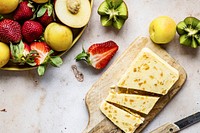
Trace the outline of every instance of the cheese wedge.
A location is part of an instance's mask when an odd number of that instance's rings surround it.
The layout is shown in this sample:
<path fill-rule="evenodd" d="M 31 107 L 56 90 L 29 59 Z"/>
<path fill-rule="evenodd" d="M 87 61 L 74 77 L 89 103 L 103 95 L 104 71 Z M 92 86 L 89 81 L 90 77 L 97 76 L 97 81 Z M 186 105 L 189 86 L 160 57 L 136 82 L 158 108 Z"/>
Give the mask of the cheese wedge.
<path fill-rule="evenodd" d="M 145 114 L 148 114 L 152 109 L 156 103 L 158 101 L 159 97 L 147 96 L 138 95 L 134 94 L 119 94 L 114 92 L 110 92 L 106 99 L 106 101 L 120 105 L 124 107 L 126 107 L 137 111 Z"/>
<path fill-rule="evenodd" d="M 117 84 L 118 87 L 121 87 L 131 89 L 140 90 L 164 95 L 167 94 L 170 89 L 175 83 L 178 80 L 179 76 L 179 72 L 156 54 L 151 50 L 148 48 L 143 48 L 141 51 L 133 61 L 128 69 L 122 77 Z"/>
<path fill-rule="evenodd" d="M 132 114 L 131 112 L 131 114 L 115 106 L 105 101 L 104 100 L 101 104 L 100 109 L 105 116 L 109 119 L 117 126 L 126 133 L 132 133 L 139 127 L 142 122 L 143 124 L 144 118 L 136 114 Z"/>

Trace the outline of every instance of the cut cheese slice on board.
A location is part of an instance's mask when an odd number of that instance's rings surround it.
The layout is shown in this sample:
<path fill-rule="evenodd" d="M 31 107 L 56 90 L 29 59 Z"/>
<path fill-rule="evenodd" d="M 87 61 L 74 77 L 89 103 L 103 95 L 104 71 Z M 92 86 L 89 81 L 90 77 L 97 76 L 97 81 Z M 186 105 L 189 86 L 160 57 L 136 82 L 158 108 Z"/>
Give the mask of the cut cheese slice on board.
<path fill-rule="evenodd" d="M 104 100 L 101 104 L 100 109 L 105 116 L 109 119 L 117 126 L 126 133 L 133 133 L 140 125 L 141 124 L 143 123 L 144 119 L 144 118 L 136 114 L 132 113 L 131 114 L 111 104 L 105 101 Z"/>
<path fill-rule="evenodd" d="M 152 109 L 156 103 L 158 101 L 159 97 L 150 96 L 146 96 L 135 94 L 121 94 L 114 92 L 110 92 L 106 99 L 106 101 L 120 105 L 124 107 L 126 107 L 137 111 L 145 114 L 148 114 Z"/>
<path fill-rule="evenodd" d="M 141 51 L 133 61 L 128 69 L 122 77 L 117 84 L 118 87 L 121 87 L 131 89 L 140 90 L 163 95 L 167 94 L 170 89 L 175 83 L 179 78 L 179 72 L 156 54 L 151 50 L 148 48 L 143 48 Z"/>

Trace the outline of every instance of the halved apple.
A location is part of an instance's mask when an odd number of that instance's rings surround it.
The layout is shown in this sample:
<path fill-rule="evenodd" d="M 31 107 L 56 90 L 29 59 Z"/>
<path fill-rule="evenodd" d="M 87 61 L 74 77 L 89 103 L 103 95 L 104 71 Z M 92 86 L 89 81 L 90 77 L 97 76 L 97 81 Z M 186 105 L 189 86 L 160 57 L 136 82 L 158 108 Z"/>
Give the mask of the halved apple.
<path fill-rule="evenodd" d="M 55 7 L 55 11 L 58 18 L 61 22 L 70 27 L 75 28 L 80 28 L 86 25 L 89 21 L 91 14 L 91 6 L 89 0 L 56 0 Z"/>

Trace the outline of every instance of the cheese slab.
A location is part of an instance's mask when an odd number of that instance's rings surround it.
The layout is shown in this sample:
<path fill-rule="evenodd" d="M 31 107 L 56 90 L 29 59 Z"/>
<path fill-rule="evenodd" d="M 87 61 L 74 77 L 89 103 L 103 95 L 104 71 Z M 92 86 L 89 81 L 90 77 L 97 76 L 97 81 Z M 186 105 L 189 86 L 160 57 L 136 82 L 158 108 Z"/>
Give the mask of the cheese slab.
<path fill-rule="evenodd" d="M 114 92 L 110 92 L 106 99 L 106 101 L 120 105 L 124 107 L 126 107 L 137 111 L 145 114 L 148 114 L 152 109 L 156 103 L 158 101 L 159 97 L 150 96 L 146 96 L 135 94 L 122 94 L 121 92 L 121 94 Z"/>
<path fill-rule="evenodd" d="M 143 48 L 141 51 L 133 61 L 128 69 L 116 85 L 119 87 L 131 89 L 140 90 L 163 95 L 167 94 L 170 89 L 176 82 L 179 78 L 179 72 L 156 54 L 150 49 L 148 48 Z"/>
<path fill-rule="evenodd" d="M 144 118 L 136 114 L 132 113 L 131 114 L 111 104 L 105 101 L 103 101 L 100 106 L 100 109 L 105 116 L 109 119 L 117 126 L 126 133 L 133 133 L 140 125 L 141 124 L 143 123 L 144 119 Z"/>

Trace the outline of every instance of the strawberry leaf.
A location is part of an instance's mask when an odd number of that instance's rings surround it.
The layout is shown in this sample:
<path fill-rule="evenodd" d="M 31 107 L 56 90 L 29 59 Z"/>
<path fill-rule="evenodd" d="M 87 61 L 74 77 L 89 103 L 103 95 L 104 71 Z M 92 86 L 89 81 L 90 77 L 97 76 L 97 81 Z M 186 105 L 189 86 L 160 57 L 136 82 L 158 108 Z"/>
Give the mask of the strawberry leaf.
<path fill-rule="evenodd" d="M 76 56 L 75 59 L 77 61 L 81 61 L 81 60 L 85 61 L 90 64 L 90 59 L 89 61 L 90 54 L 85 51 L 84 48 L 83 48 L 81 53 Z"/>
<path fill-rule="evenodd" d="M 40 17 L 44 15 L 47 10 L 48 9 L 44 6 L 42 6 L 37 13 L 37 17 Z"/>
<path fill-rule="evenodd" d="M 34 58 L 38 56 L 38 52 L 35 50 L 31 50 L 29 54 L 27 55 L 26 59 L 26 63 L 30 65 L 31 66 L 36 66 L 36 63 L 34 59 L 36 59 Z"/>
<path fill-rule="evenodd" d="M 3 15 L 0 14 L 0 20 L 2 20 L 4 18 Z"/>
<path fill-rule="evenodd" d="M 39 66 L 38 67 L 37 71 L 39 76 L 43 76 L 46 70 L 47 65 L 46 64 L 42 64 Z"/>
<path fill-rule="evenodd" d="M 33 6 L 33 2 L 32 1 L 28 1 L 28 2 L 27 6 L 31 8 L 32 10 L 33 13 L 35 11 L 35 7 Z"/>
<path fill-rule="evenodd" d="M 52 50 L 50 50 L 47 56 L 48 60 L 46 61 L 52 65 L 52 66 L 57 67 L 58 67 L 63 64 L 63 62 L 61 58 L 62 57 L 56 56 L 50 56 L 55 52 Z"/>
<path fill-rule="evenodd" d="M 51 50 L 49 51 L 47 56 L 51 56 L 54 52 L 55 51 Z"/>
<path fill-rule="evenodd" d="M 24 46 L 24 45 L 22 41 L 20 41 L 20 43 L 16 45 L 13 45 L 11 42 L 10 45 L 11 54 L 13 59 L 10 61 L 13 61 L 15 63 L 22 63 L 23 66 L 24 62 L 23 64 L 21 60 L 23 56 Z"/>
<path fill-rule="evenodd" d="M 58 56 L 51 56 L 50 60 L 50 64 L 55 67 L 58 67 L 62 65 L 63 63 L 62 59 Z"/>
<path fill-rule="evenodd" d="M 34 58 L 38 55 L 37 51 L 33 50 L 32 49 L 29 53 L 29 50 L 27 54 L 25 51 L 25 45 L 21 40 L 20 43 L 16 45 L 14 45 L 11 43 L 10 42 L 11 57 L 12 55 L 11 61 L 14 63 L 18 63 L 16 64 L 22 65 L 26 64 L 26 63 L 32 66 L 36 66 L 36 64 L 34 60 Z"/>
<path fill-rule="evenodd" d="M 31 61 L 30 60 L 30 63 L 28 59 L 26 63 L 30 65 L 31 66 L 36 66 L 36 63 Z"/>
<path fill-rule="evenodd" d="M 47 8 L 48 12 L 48 16 L 51 16 L 53 12 L 53 7 L 51 3 L 50 6 L 49 4 Z"/>

